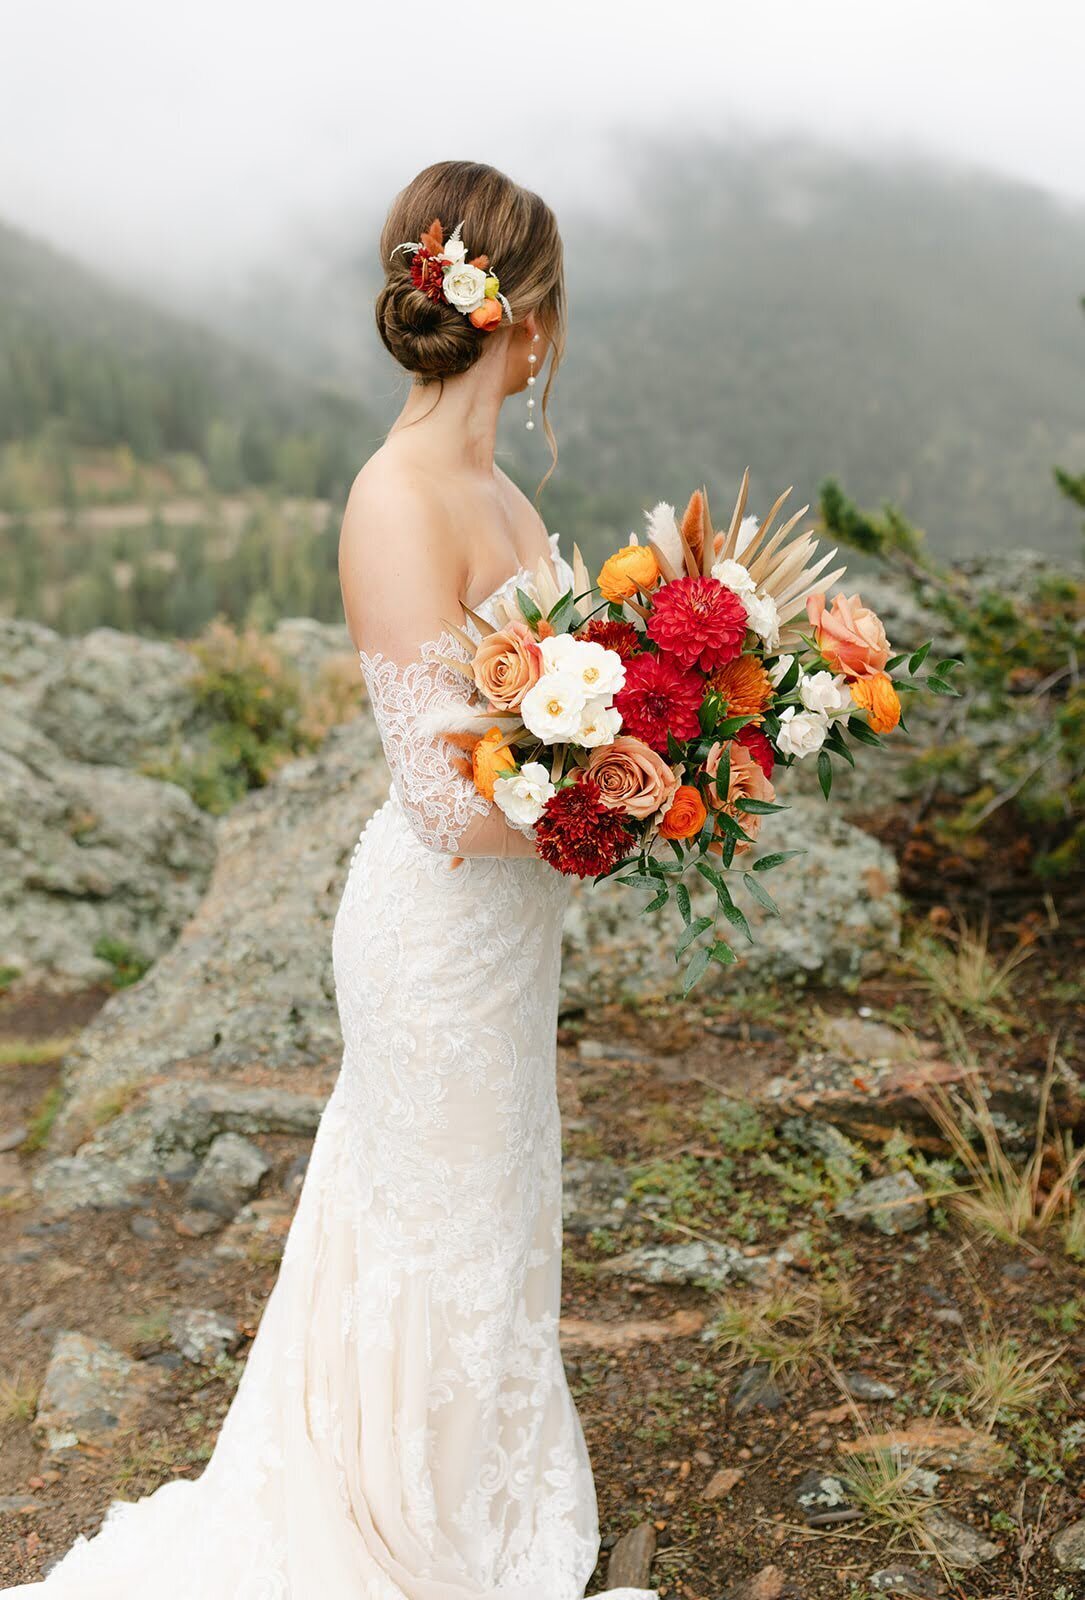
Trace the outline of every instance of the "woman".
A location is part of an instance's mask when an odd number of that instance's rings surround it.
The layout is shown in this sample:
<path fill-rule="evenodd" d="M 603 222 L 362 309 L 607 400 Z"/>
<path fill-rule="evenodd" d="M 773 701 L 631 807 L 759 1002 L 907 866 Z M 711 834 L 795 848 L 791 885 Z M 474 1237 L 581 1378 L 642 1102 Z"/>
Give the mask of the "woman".
<path fill-rule="evenodd" d="M 386 279 L 375 308 L 382 341 L 415 381 L 399 419 L 352 486 L 341 533 L 343 603 L 395 783 L 358 842 L 335 924 L 332 951 L 345 1050 L 341 1074 L 322 1119 L 279 1276 L 212 1458 L 200 1480 L 169 1483 L 136 1505 L 115 1505 L 97 1538 L 79 1542 L 44 1583 L 51 1600 L 581 1600 L 596 1562 L 598 1537 L 592 1472 L 560 1357 L 561 1173 L 554 1047 L 565 879 L 535 857 L 531 829 L 515 830 L 459 769 L 456 746 L 442 735 L 467 697 L 449 657 L 468 655 L 445 626 L 526 587 L 540 559 L 554 561 L 563 588 L 572 577 L 533 509 L 493 461 L 497 419 L 506 396 L 527 391 L 527 426 L 534 425 L 536 377 L 550 355 L 549 391 L 564 339 L 562 246 L 554 217 L 542 201 L 487 165 L 448 161 L 424 170 L 394 201 L 380 243 Z M 650 1592 L 621 1589 L 609 1600 L 652 1600 Z"/>

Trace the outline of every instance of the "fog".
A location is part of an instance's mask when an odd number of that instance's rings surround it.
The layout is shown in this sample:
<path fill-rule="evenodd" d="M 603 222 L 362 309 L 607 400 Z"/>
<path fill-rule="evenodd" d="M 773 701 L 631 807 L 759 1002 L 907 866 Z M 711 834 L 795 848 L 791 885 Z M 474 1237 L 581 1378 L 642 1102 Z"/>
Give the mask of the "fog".
<path fill-rule="evenodd" d="M 793 135 L 881 158 L 906 154 L 1007 174 L 1079 202 L 1085 199 L 1085 9 L 1069 0 L 861 3 L 857 0 L 787 0 L 759 8 L 690 0 L 680 7 L 616 4 L 374 6 L 354 0 L 310 0 L 305 5 L 201 0 L 169 8 L 139 0 L 1 0 L 4 49 L 0 58 L 0 216 L 123 276 L 178 292 L 310 255 L 353 238 L 405 180 L 429 160 L 452 156 L 492 161 L 562 206 L 619 212 L 625 199 L 623 155 L 627 132 L 682 138 L 704 131 L 740 147 L 746 140 Z"/>

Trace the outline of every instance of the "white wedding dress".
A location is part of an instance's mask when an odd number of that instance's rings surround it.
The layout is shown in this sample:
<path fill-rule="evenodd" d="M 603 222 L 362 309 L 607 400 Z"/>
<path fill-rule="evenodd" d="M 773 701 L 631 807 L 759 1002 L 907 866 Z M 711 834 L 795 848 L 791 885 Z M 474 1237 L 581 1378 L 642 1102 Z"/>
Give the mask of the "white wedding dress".
<path fill-rule="evenodd" d="M 423 729 L 422 717 L 445 698 L 464 707 L 464 679 L 437 658 L 467 652 L 446 633 L 415 649 L 409 662 L 362 654 L 361 663 L 394 781 L 389 799 L 366 825 L 355 849 L 333 933 L 334 972 L 345 1048 L 340 1074 L 321 1121 L 278 1278 L 212 1457 L 199 1480 L 169 1482 L 138 1503 L 114 1503 L 98 1536 L 79 1540 L 43 1582 L 6 1591 L 25 1600 L 486 1600 L 581 1600 L 598 1555 L 594 1481 L 558 1342 L 562 1235 L 560 1126 L 555 1083 L 555 1027 L 566 880 L 539 859 L 474 856 L 452 866 L 460 836 L 489 806 L 456 770 L 448 746 Z M 522 570 L 477 609 L 483 613 L 530 579 Z M 607 1600 L 655 1600 L 654 1591 L 618 1589 Z M 551 540 L 562 588 L 572 575 Z"/>

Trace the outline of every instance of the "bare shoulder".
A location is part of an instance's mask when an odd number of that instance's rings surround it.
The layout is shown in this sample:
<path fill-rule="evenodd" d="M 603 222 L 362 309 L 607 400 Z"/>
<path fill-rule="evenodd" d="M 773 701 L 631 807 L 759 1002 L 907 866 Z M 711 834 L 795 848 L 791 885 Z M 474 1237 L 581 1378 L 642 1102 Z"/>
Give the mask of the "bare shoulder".
<path fill-rule="evenodd" d="M 545 523 L 534 504 L 501 467 L 495 465 L 495 472 L 502 486 L 509 509 L 519 533 L 520 549 L 529 557 L 533 550 L 543 551 L 547 546 L 548 532 Z"/>

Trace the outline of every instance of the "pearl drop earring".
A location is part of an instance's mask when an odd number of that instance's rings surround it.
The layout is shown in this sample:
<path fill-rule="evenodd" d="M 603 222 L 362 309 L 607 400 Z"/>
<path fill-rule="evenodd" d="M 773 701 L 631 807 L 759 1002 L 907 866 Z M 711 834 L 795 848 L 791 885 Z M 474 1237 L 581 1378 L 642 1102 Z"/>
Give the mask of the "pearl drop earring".
<path fill-rule="evenodd" d="M 537 356 L 533 350 L 529 353 L 528 360 L 532 369 L 528 377 L 529 394 L 527 401 L 527 408 L 528 414 L 525 426 L 528 431 L 533 430 L 535 426 L 533 414 L 535 407 L 535 400 L 532 392 L 536 383 L 536 375 L 534 369 L 537 363 Z M 533 336 L 533 344 L 537 343 L 540 335 L 536 332 Z"/>

